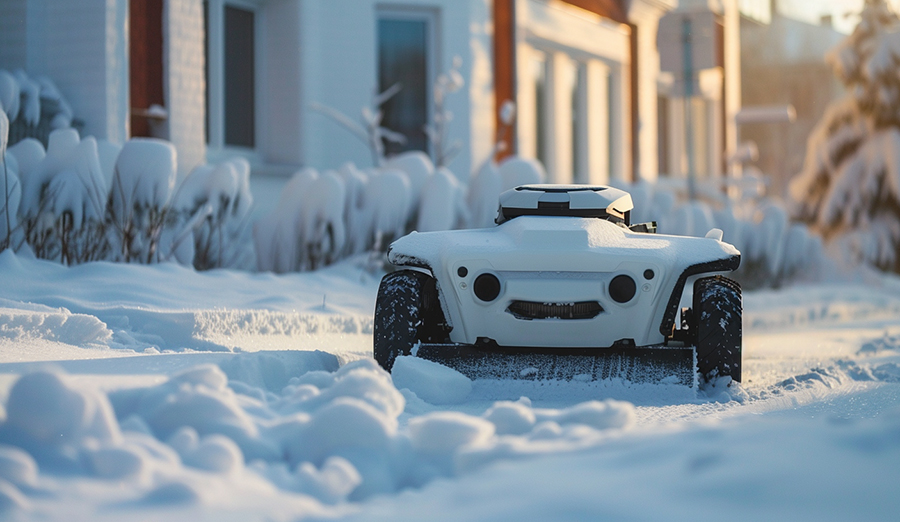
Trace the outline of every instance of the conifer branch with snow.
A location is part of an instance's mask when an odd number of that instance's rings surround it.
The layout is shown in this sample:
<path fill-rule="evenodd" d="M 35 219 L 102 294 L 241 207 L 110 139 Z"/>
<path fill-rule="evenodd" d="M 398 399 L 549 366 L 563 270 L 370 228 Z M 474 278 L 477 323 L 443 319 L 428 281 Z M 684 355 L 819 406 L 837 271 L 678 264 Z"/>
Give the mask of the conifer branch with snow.
<path fill-rule="evenodd" d="M 790 190 L 794 215 L 807 222 L 857 261 L 865 261 L 883 269 L 900 272 L 900 123 L 900 76 L 896 73 L 900 65 L 900 19 L 884 0 L 867 0 L 855 31 L 835 47 L 826 57 L 837 77 L 846 87 L 848 94 L 831 105 L 809 138 L 803 170 L 791 183 Z"/>

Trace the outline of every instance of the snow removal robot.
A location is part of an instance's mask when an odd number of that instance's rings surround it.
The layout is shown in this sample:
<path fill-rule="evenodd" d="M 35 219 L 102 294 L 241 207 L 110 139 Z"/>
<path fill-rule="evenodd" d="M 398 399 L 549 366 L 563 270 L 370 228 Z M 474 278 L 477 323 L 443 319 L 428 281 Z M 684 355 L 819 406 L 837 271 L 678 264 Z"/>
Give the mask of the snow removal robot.
<path fill-rule="evenodd" d="M 612 187 L 577 185 L 526 185 L 502 193 L 495 228 L 408 234 L 392 243 L 387 258 L 398 269 L 385 275 L 378 291 L 374 321 L 374 357 L 389 372 L 397 356 L 412 355 L 449 366 L 474 379 L 596 380 L 618 378 L 632 382 L 661 382 L 691 386 L 725 376 L 741 381 L 742 306 L 740 285 L 721 274 L 738 269 L 741 254 L 714 229 L 704 238 L 656 234 L 656 223 L 631 224 L 632 199 L 629 193 Z"/>

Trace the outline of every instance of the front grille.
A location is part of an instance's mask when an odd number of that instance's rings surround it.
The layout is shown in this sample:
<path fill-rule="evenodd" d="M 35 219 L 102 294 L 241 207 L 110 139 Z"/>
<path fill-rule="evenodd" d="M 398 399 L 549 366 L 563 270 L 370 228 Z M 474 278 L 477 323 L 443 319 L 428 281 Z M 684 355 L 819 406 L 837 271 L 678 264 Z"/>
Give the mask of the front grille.
<path fill-rule="evenodd" d="M 513 301 L 506 310 L 518 319 L 530 320 L 535 319 L 591 319 L 603 312 L 602 306 L 597 301 L 591 301 L 571 303 L 544 303 L 524 301 Z"/>

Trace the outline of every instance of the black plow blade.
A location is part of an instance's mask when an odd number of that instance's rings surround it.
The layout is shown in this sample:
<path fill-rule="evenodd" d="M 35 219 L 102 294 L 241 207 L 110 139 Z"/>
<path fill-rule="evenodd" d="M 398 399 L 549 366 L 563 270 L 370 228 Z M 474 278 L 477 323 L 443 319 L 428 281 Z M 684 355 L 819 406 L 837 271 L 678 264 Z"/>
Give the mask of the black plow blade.
<path fill-rule="evenodd" d="M 474 380 L 481 379 L 501 380 L 510 379 L 526 380 L 591 381 L 618 379 L 634 383 L 675 384 L 695 388 L 697 384 L 695 352 L 694 347 L 670 347 L 664 346 L 597 349 L 564 349 L 498 348 L 484 349 L 468 345 L 450 344 L 421 344 L 414 352 L 415 356 L 436 362 L 454 369 Z"/>

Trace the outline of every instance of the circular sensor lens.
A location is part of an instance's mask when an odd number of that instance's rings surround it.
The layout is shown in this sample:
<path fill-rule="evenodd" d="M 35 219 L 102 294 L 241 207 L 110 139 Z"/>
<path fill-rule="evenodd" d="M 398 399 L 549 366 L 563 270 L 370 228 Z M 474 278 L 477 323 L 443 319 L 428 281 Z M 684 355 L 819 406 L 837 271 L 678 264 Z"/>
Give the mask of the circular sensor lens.
<path fill-rule="evenodd" d="M 609 286 L 609 293 L 611 298 L 618 303 L 625 303 L 629 301 L 635 296 L 637 287 L 634 279 L 627 275 L 622 274 L 613 278 Z"/>
<path fill-rule="evenodd" d="M 488 273 L 479 275 L 475 280 L 473 288 L 476 296 L 481 300 L 487 302 L 495 300 L 500 295 L 501 285 L 499 280 L 495 275 Z"/>

